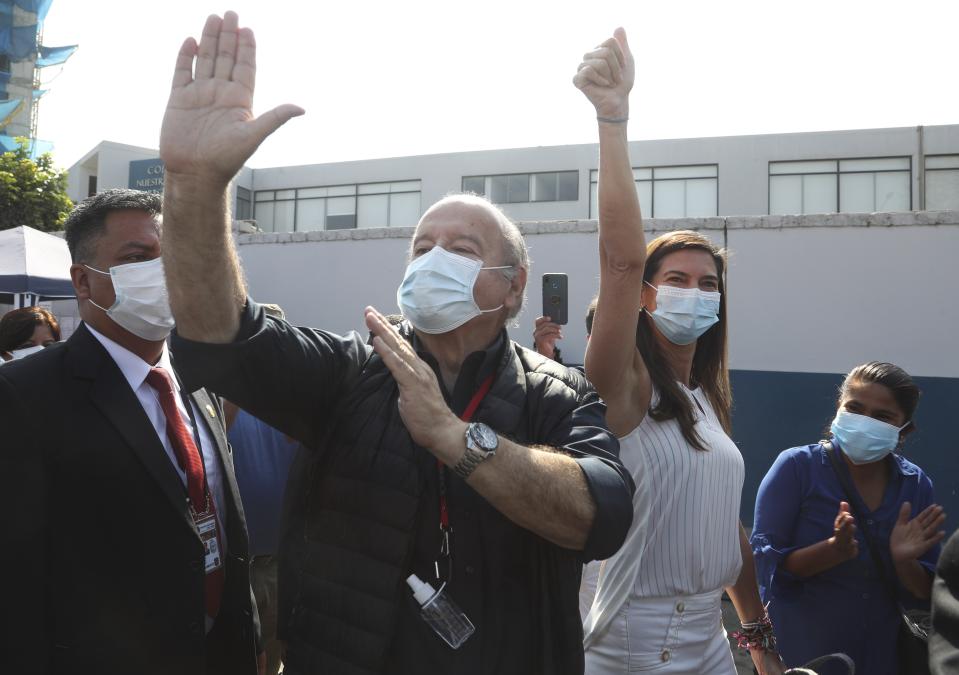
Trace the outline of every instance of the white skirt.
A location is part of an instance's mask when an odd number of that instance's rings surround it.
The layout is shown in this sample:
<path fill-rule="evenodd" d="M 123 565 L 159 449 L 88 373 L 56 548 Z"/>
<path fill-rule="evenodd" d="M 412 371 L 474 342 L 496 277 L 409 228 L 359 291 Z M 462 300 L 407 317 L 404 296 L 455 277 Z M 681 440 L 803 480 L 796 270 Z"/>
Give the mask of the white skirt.
<path fill-rule="evenodd" d="M 617 675 L 625 673 L 654 671 L 661 674 L 718 675 L 736 675 L 736 668 L 722 623 L 721 608 L 722 589 L 704 594 L 666 598 L 651 598 L 631 597 L 614 618 L 606 631 L 595 639 L 586 651 L 586 675 Z"/>

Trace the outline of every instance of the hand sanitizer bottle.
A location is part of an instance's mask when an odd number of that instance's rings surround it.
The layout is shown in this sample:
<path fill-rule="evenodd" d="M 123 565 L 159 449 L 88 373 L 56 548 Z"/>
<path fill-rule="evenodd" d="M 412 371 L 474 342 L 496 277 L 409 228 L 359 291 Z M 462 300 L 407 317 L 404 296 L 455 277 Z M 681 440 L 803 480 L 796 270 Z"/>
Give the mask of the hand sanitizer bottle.
<path fill-rule="evenodd" d="M 414 597 L 421 607 L 421 614 L 423 618 L 433 629 L 436 634 L 453 649 L 459 648 L 475 631 L 474 626 L 453 601 L 444 591 L 446 585 L 445 581 L 437 591 L 427 582 L 422 581 L 413 573 L 407 579 L 407 583 L 414 593 Z"/>

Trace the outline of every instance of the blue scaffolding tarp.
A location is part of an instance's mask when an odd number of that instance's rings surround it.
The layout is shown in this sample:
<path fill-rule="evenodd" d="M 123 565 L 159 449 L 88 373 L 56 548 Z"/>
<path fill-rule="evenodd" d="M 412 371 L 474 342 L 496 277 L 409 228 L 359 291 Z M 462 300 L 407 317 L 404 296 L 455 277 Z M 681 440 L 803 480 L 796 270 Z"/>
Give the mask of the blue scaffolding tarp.
<path fill-rule="evenodd" d="M 36 13 L 40 21 L 44 21 L 52 3 L 52 0 L 14 0 L 16 5 L 29 12 Z"/>
<path fill-rule="evenodd" d="M 28 139 L 28 144 L 30 152 L 29 155 L 31 159 L 35 159 L 41 155 L 52 151 L 54 146 L 52 142 L 38 139 Z M 20 146 L 16 138 L 12 136 L 0 134 L 0 153 L 14 151 Z"/>
<path fill-rule="evenodd" d="M 37 44 L 37 37 L 40 25 L 48 13 L 52 0 L 0 0 L 0 53 L 8 55 L 14 60 L 24 59 L 36 53 Z M 14 5 L 22 10 L 36 15 L 36 23 L 18 26 L 13 26 L 13 11 Z"/>
<path fill-rule="evenodd" d="M 21 108 L 23 104 L 22 99 L 17 98 L 3 101 L 0 101 L 0 128 L 5 127 Z"/>
<path fill-rule="evenodd" d="M 37 32 L 38 28 L 37 24 L 22 26 L 13 26 L 11 17 L 0 12 L 0 53 L 9 55 L 12 60 L 20 60 L 28 57 L 36 51 Z"/>
<path fill-rule="evenodd" d="M 37 67 L 45 67 L 62 64 L 76 51 L 78 45 L 68 45 L 70 46 L 52 47 L 41 46 L 36 64 Z"/>
<path fill-rule="evenodd" d="M 53 0 L 0 0 L 0 55 L 5 55 L 13 62 L 34 58 L 36 68 L 40 68 L 62 64 L 75 52 L 77 45 L 50 47 L 37 45 L 41 26 L 49 11 Z M 5 127 L 19 111 L 24 103 L 23 99 L 8 99 L 9 94 L 7 88 L 12 75 L 8 72 L 0 72 L 0 153 L 14 150 L 19 146 L 16 138 L 2 133 Z M 30 157 L 34 159 L 53 149 L 52 143 L 36 139 L 29 139 Z M 19 9 L 35 16 L 35 20 L 27 25 L 14 25 L 14 9 Z M 46 91 L 42 89 L 37 89 L 32 92 L 32 100 L 36 102 Z"/>

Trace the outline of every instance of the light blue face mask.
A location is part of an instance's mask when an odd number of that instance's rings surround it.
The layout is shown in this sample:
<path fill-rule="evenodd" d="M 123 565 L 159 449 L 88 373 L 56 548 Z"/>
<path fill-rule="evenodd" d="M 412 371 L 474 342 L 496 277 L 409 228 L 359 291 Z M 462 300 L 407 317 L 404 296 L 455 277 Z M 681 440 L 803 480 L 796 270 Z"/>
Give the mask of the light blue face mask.
<path fill-rule="evenodd" d="M 875 419 L 871 417 L 840 410 L 831 425 L 832 434 L 839 444 L 844 454 L 856 465 L 871 463 L 882 459 L 895 450 L 899 442 L 900 433 L 909 423 L 899 427 Z"/>
<path fill-rule="evenodd" d="M 711 327 L 719 321 L 720 293 L 703 291 L 697 288 L 680 288 L 661 284 L 658 288 L 647 282 L 643 282 L 657 291 L 656 301 L 657 307 L 650 315 L 657 327 L 670 342 L 677 345 L 687 345 L 693 343 Z"/>
<path fill-rule="evenodd" d="M 397 304 L 403 315 L 420 331 L 431 334 L 445 333 L 456 329 L 475 317 L 485 313 L 498 311 L 503 305 L 484 310 L 479 308 L 474 299 L 473 288 L 481 270 L 509 270 L 513 266 L 500 266 L 484 267 L 481 261 L 451 253 L 435 245 L 431 250 L 412 261 L 408 266 L 403 280 L 397 290 Z"/>

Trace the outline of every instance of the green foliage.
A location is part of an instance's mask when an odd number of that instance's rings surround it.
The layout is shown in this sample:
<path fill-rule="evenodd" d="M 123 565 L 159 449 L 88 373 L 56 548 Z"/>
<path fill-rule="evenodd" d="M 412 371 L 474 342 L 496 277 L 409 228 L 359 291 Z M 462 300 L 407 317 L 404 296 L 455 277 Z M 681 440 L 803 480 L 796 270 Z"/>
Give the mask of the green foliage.
<path fill-rule="evenodd" d="M 66 193 L 67 171 L 59 171 L 54 167 L 52 156 L 47 152 L 34 161 L 30 157 L 28 138 L 18 138 L 18 149 L 0 154 L 0 230 L 23 226 L 28 226 L 41 231 L 61 230 L 64 222 L 73 205 Z"/>

